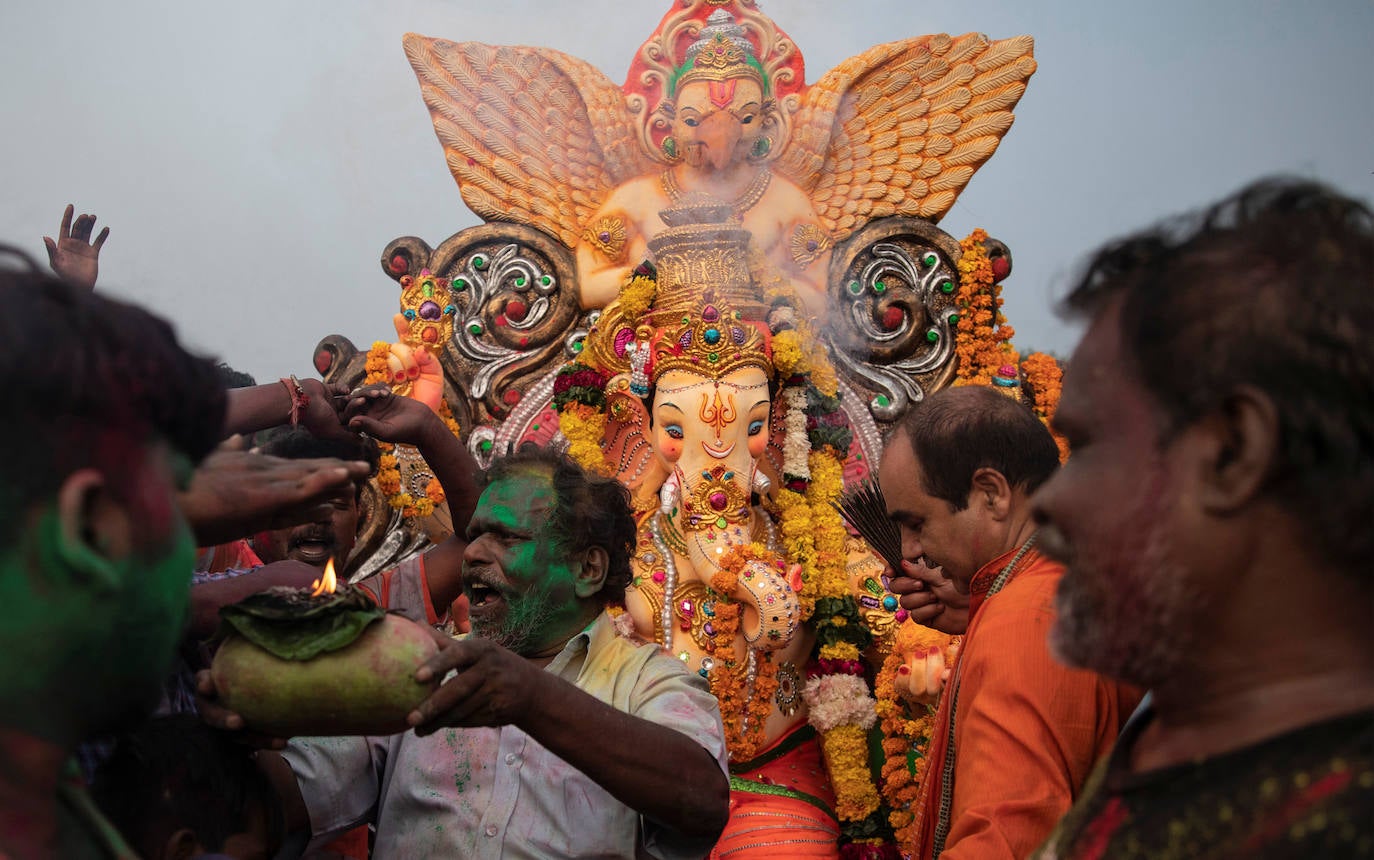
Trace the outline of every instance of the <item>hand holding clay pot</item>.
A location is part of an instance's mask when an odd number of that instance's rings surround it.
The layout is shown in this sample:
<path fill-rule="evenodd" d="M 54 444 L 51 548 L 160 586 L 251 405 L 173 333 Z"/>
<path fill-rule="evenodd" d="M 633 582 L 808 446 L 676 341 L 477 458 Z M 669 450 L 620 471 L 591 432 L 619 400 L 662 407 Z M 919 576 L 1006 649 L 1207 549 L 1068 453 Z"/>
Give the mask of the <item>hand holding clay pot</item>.
<path fill-rule="evenodd" d="M 386 614 L 362 592 L 345 587 L 334 593 L 311 594 L 303 590 L 278 588 L 259 593 L 221 611 L 229 633 L 215 657 L 209 675 L 219 705 L 231 713 L 218 715 L 227 728 L 236 727 L 231 715 L 239 715 L 245 728 L 270 736 L 323 735 L 387 735 L 407 730 L 407 715 L 433 692 L 436 684 L 416 682 L 415 671 L 439 650 L 432 631 L 400 616 Z"/>

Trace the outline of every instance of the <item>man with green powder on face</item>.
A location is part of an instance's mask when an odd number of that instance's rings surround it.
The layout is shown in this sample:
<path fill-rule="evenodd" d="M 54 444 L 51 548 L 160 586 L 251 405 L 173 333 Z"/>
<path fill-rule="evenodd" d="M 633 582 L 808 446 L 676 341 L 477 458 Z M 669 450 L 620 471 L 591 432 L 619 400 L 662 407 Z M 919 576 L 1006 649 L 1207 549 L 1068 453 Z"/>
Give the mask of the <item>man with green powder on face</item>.
<path fill-rule="evenodd" d="M 416 672 L 421 682 L 454 674 L 409 718 L 414 730 L 390 737 L 297 739 L 288 747 L 275 773 L 289 823 L 310 827 L 317 845 L 364 820 L 376 823 L 375 859 L 423 857 L 513 858 L 592 857 L 705 857 L 726 821 L 729 795 L 719 708 L 703 682 L 655 645 L 636 638 L 611 615 L 631 578 L 629 557 L 635 532 L 626 489 L 613 479 L 592 475 L 561 454 L 532 448 L 497 460 L 486 476 L 486 486 L 468 527 L 463 586 L 471 602 L 472 637 L 439 637 L 442 650 Z M 228 715 L 202 707 L 207 719 L 223 721 Z"/>
<path fill-rule="evenodd" d="M 25 256 L 0 245 L 0 383 L 5 393 L 6 420 L 0 422 L 0 446 L 8 460 L 0 475 L 0 805 L 0 857 L 18 860 L 131 857 L 130 851 L 93 807 L 73 774 L 72 750 L 82 740 L 142 721 L 155 703 L 185 621 L 195 544 L 180 505 L 194 465 L 217 444 L 223 420 L 225 398 L 212 362 L 185 353 L 167 324 L 146 312 L 43 275 L 30 260 L 27 272 L 10 264 Z M 325 490 L 348 481 L 352 472 L 336 461 Z"/>

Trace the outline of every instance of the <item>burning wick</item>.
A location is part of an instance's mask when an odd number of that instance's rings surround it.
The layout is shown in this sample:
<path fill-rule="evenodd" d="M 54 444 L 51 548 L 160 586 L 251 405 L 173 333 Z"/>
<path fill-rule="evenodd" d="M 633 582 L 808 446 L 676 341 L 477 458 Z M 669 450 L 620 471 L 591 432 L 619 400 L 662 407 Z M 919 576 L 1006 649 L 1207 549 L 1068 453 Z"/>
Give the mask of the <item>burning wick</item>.
<path fill-rule="evenodd" d="M 337 583 L 333 561 L 331 557 L 327 563 L 322 578 L 314 581 L 312 587 L 311 597 L 317 597 L 326 594 L 331 594 L 335 592 Z"/>

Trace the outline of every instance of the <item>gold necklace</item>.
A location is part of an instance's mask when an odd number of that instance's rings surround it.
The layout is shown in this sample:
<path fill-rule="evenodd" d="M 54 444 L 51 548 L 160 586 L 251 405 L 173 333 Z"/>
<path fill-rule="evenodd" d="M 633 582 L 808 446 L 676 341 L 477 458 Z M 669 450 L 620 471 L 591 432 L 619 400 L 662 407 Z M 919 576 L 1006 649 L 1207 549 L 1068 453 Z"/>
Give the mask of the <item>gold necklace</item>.
<path fill-rule="evenodd" d="M 771 182 L 772 173 L 766 166 L 759 169 L 742 194 L 735 201 L 727 202 L 735 216 L 741 216 L 755 206 L 762 198 Z M 674 170 L 670 168 L 661 174 L 661 184 L 665 193 L 674 205 L 680 204 L 686 194 L 677 181 Z"/>

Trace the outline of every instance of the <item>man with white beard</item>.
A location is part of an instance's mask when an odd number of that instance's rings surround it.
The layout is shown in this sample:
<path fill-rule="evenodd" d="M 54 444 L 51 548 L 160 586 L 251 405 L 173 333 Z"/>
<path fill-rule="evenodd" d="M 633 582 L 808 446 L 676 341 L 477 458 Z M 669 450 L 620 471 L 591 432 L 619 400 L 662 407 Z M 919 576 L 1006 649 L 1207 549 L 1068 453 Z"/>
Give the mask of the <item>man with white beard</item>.
<path fill-rule="evenodd" d="M 1181 219 L 1108 246 L 1095 255 L 1067 303 L 1091 323 L 1069 366 L 1055 423 L 1072 445 L 1070 460 L 1033 498 L 1043 548 L 1068 566 L 1058 591 L 1052 645 L 1061 659 L 1152 690 L 1150 695 L 1039 856 L 1046 858 L 1153 857 L 1354 857 L 1374 853 L 1374 397 L 1374 218 L 1366 206 L 1312 183 L 1272 180 L 1254 184 L 1195 218 Z"/>

